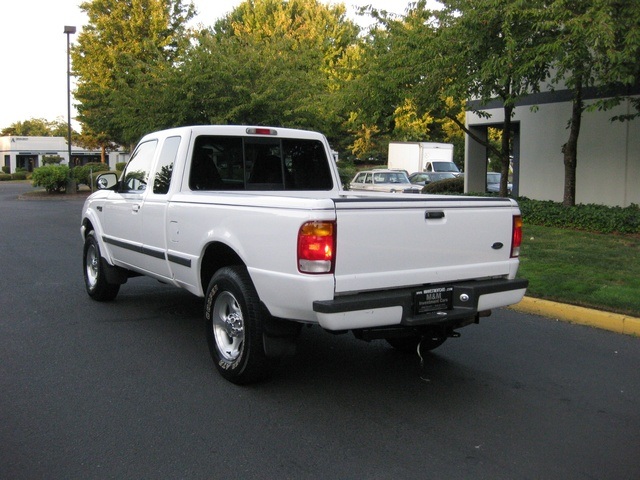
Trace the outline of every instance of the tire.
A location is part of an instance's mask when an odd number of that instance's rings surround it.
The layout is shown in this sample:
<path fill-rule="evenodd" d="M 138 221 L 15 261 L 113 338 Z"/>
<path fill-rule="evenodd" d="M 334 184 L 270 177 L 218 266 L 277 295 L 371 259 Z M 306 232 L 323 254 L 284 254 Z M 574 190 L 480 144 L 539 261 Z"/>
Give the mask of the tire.
<path fill-rule="evenodd" d="M 91 231 L 86 235 L 83 251 L 83 268 L 85 287 L 88 294 L 91 298 L 97 301 L 112 301 L 117 295 L 120 288 L 120 284 L 108 283 L 106 275 L 104 261 L 101 256 L 99 244 L 95 236 L 95 232 Z"/>
<path fill-rule="evenodd" d="M 406 353 L 417 353 L 418 344 L 422 341 L 421 346 L 421 351 L 424 352 L 430 351 L 442 345 L 447 339 L 447 337 L 439 336 L 431 336 L 427 335 L 423 337 L 419 335 L 415 335 L 407 337 L 387 338 L 387 343 L 397 350 Z"/>
<path fill-rule="evenodd" d="M 269 315 L 261 304 L 246 268 L 242 266 L 233 266 L 219 269 L 209 283 L 206 296 L 204 309 L 207 340 L 211 356 L 220 374 L 229 381 L 236 384 L 247 384 L 259 381 L 267 377 L 276 360 L 266 357 L 263 340 L 264 324 Z"/>

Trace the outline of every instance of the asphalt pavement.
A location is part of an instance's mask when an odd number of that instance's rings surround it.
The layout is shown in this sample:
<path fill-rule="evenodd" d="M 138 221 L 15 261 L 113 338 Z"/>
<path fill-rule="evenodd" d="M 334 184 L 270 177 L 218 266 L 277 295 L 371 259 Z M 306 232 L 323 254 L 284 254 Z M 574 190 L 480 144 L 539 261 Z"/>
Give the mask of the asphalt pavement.
<path fill-rule="evenodd" d="M 242 388 L 222 380 L 213 367 L 204 337 L 201 299 L 145 277 L 130 279 L 114 302 L 93 302 L 84 291 L 81 265 L 82 243 L 79 231 L 82 197 L 55 197 L 49 202 L 16 200 L 30 186 L 0 185 L 0 478 L 13 480 L 133 478 L 157 479 L 328 479 L 346 479 L 635 480 L 640 478 L 640 344 L 638 338 L 567 322 L 510 309 L 497 309 L 492 316 L 460 330 L 461 337 L 449 340 L 420 363 L 416 355 L 402 355 L 381 341 L 362 342 L 349 335 L 333 336 L 316 327 L 303 329 L 296 355 L 282 363 L 268 382 Z"/>

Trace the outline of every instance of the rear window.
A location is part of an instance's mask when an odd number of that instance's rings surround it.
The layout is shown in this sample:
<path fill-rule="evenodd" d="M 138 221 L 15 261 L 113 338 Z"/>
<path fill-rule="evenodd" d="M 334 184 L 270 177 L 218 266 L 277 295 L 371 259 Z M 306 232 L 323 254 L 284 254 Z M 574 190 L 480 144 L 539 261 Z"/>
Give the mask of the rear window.
<path fill-rule="evenodd" d="M 259 137 L 251 138 L 236 136 L 199 136 L 195 142 L 189 174 L 189 187 L 193 190 L 296 190 L 300 191 L 331 190 L 333 183 L 324 146 L 320 141 L 312 140 L 288 139 Z"/>

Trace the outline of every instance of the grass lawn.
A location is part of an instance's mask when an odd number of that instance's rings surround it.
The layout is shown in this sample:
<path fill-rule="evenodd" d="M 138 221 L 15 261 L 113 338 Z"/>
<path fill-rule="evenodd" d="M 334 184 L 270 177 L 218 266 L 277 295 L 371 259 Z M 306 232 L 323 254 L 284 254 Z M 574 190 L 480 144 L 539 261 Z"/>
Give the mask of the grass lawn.
<path fill-rule="evenodd" d="M 529 279 L 528 296 L 615 312 L 640 317 L 640 236 L 589 233 L 580 231 L 530 225 L 524 225 L 519 276 Z"/>

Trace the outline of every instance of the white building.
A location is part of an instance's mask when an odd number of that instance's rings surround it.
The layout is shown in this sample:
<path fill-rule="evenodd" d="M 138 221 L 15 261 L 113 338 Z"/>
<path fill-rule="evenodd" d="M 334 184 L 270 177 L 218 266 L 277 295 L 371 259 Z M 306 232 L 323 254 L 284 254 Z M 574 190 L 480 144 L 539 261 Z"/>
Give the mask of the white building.
<path fill-rule="evenodd" d="M 583 113 L 578 145 L 576 177 L 576 203 L 587 204 L 591 203 L 613 206 L 628 206 L 633 203 L 640 204 L 640 119 L 622 122 L 610 120 L 612 116 L 633 113 L 633 107 L 626 101 L 615 108 L 607 111 L 588 111 Z M 533 199 L 562 202 L 564 189 L 564 164 L 562 148 L 569 138 L 568 122 L 571 117 L 572 106 L 570 92 L 566 90 L 531 95 L 516 104 L 513 120 L 514 131 L 513 152 L 513 194 Z M 485 147 L 467 136 L 465 158 L 465 191 L 484 191 L 487 156 Z M 501 103 L 495 101 L 482 109 L 491 114 L 491 118 L 483 118 L 468 110 L 465 123 L 479 138 L 486 138 L 488 127 L 501 128 L 504 115 Z M 596 98 L 594 92 L 587 89 L 585 96 L 587 102 Z M 538 111 L 532 111 L 531 106 L 536 106 Z"/>
<path fill-rule="evenodd" d="M 0 138 L 0 155 L 2 159 L 2 165 L 9 168 L 9 173 L 14 173 L 17 168 L 22 168 L 30 172 L 34 169 L 43 165 L 43 156 L 58 156 L 62 158 L 62 164 L 69 164 L 69 155 L 66 137 L 19 136 L 6 136 Z M 88 150 L 72 144 L 71 157 L 75 165 L 83 165 L 89 162 L 101 162 L 101 150 Z M 111 169 L 115 169 L 116 163 L 128 161 L 128 154 L 121 152 L 109 152 L 108 157 L 108 163 Z"/>

